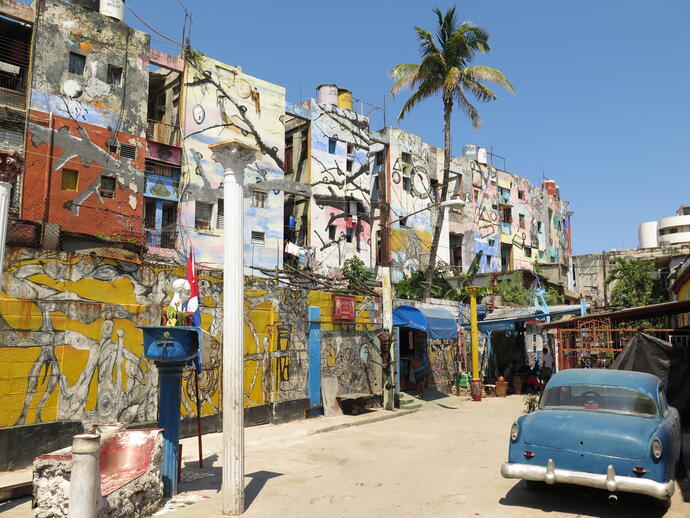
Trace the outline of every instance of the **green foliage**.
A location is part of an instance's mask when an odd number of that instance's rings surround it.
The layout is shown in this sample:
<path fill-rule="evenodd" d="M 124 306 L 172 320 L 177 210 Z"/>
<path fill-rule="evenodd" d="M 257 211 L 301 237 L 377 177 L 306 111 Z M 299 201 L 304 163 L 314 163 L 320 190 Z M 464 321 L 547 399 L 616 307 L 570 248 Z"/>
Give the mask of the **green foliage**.
<path fill-rule="evenodd" d="M 396 296 L 402 299 L 423 300 L 426 282 L 426 270 L 416 270 L 408 277 L 406 274 L 403 279 L 396 284 Z M 430 294 L 434 298 L 453 300 L 460 300 L 461 294 L 446 280 L 443 268 L 437 267 L 434 271 L 432 284 Z"/>
<path fill-rule="evenodd" d="M 344 261 L 341 271 L 343 275 L 349 279 L 348 287 L 352 292 L 363 294 L 368 292 L 361 284 L 370 285 L 375 281 L 375 272 L 366 266 L 362 260 L 355 256 Z"/>
<path fill-rule="evenodd" d="M 668 298 L 662 279 L 658 275 L 653 260 L 617 258 L 614 259 L 615 265 L 609 273 L 605 281 L 607 286 L 613 284 L 610 299 L 610 303 L 615 306 L 634 307 L 647 305 L 662 302 Z"/>
<path fill-rule="evenodd" d="M 499 281 L 498 285 L 498 289 L 503 304 L 519 306 L 532 305 L 534 300 L 536 285 L 529 289 L 524 288 L 523 283 L 523 272 L 519 271 L 514 271 L 509 279 Z M 546 283 L 545 288 L 546 293 L 544 299 L 548 305 L 554 305 L 564 302 L 563 294 L 556 288 Z M 535 275 L 538 267 L 540 272 L 541 270 L 539 266 L 535 263 Z"/>
<path fill-rule="evenodd" d="M 527 304 L 530 297 L 530 292 L 523 285 L 523 273 L 520 271 L 514 271 L 509 279 L 505 279 L 498 282 L 498 290 L 501 297 L 501 300 L 504 305 L 514 305 L 521 306 Z"/>
<path fill-rule="evenodd" d="M 537 409 L 539 402 L 539 398 L 537 394 L 526 394 L 523 398 L 523 404 L 524 402 L 526 412 L 529 413 L 534 411 Z"/>
<path fill-rule="evenodd" d="M 433 280 L 430 292 L 430 297 L 463 302 L 468 302 L 469 298 L 466 287 L 471 285 L 478 270 L 482 252 L 480 251 L 474 258 L 467 271 L 460 277 L 460 290 L 453 287 L 446 278 L 446 270 L 444 266 L 439 265 L 434 269 Z M 406 274 L 403 279 L 396 284 L 396 295 L 398 298 L 414 300 L 423 300 L 426 282 L 426 270 L 416 270 L 408 277 Z M 480 293 L 480 297 L 488 293 L 487 288 L 483 288 Z"/>
<path fill-rule="evenodd" d="M 170 306 L 166 310 L 166 326 L 187 326 L 190 322 L 190 318 L 189 314 L 183 311 L 178 311 L 174 308 Z"/>

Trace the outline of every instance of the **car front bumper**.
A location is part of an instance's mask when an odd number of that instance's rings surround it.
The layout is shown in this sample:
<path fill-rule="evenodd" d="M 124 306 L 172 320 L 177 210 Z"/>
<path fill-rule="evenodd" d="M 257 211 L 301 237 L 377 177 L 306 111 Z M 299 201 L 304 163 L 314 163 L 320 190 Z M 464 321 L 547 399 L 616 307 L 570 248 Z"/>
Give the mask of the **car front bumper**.
<path fill-rule="evenodd" d="M 501 473 L 503 477 L 533 481 L 542 481 L 548 484 L 562 483 L 579 485 L 607 490 L 611 492 L 621 491 L 641 494 L 664 500 L 669 498 L 673 495 L 676 483 L 672 480 L 662 483 L 647 479 L 616 475 L 613 465 L 609 465 L 606 474 L 599 474 L 567 470 L 557 468 L 553 459 L 549 459 L 546 466 L 504 462 L 501 467 Z"/>

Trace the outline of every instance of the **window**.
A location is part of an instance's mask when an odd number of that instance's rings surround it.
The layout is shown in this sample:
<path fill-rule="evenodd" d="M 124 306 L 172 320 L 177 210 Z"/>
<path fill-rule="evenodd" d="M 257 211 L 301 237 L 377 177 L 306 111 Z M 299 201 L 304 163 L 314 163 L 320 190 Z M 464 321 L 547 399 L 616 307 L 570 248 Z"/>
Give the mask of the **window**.
<path fill-rule="evenodd" d="M 538 222 L 537 223 L 537 229 L 538 233 L 541 233 L 542 231 L 542 222 L 540 221 Z"/>
<path fill-rule="evenodd" d="M 119 147 L 119 153 L 121 158 L 134 159 L 136 158 L 136 146 L 134 145 L 121 143 Z"/>
<path fill-rule="evenodd" d="M 525 229 L 525 218 L 524 214 L 519 214 L 519 228 L 521 229 Z"/>
<path fill-rule="evenodd" d="M 121 82 L 123 69 L 120 67 L 112 65 L 108 65 L 107 79 L 107 83 L 116 86 L 120 86 Z"/>
<path fill-rule="evenodd" d="M 252 206 L 259 208 L 265 208 L 266 201 L 267 197 L 267 191 L 253 190 L 252 193 Z"/>
<path fill-rule="evenodd" d="M 66 169 L 62 169 L 61 188 L 62 190 L 71 191 L 78 191 L 78 171 L 74 170 Z"/>
<path fill-rule="evenodd" d="M 502 212 L 502 221 L 508 223 L 512 223 L 512 211 L 510 207 L 505 207 L 507 208 L 502 209 L 501 214 Z"/>
<path fill-rule="evenodd" d="M 492 248 L 495 246 L 495 239 L 489 239 L 488 242 L 488 246 Z"/>
<path fill-rule="evenodd" d="M 170 165 L 165 164 L 148 160 L 146 160 L 145 165 L 145 172 L 149 174 L 155 174 L 160 176 L 169 177 L 173 177 L 173 172 L 174 174 L 176 168 Z"/>
<path fill-rule="evenodd" d="M 385 163 L 385 156 L 384 152 L 377 152 L 375 156 L 375 165 L 380 166 L 384 165 Z"/>
<path fill-rule="evenodd" d="M 531 258 L 532 256 L 532 248 L 530 247 L 525 247 L 524 250 L 525 257 Z"/>
<path fill-rule="evenodd" d="M 196 201 L 195 206 L 195 229 L 200 230 L 211 231 L 211 221 L 213 205 Z"/>
<path fill-rule="evenodd" d="M 265 241 L 265 236 L 264 232 L 258 231 L 251 231 L 251 241 L 253 245 L 263 245 Z"/>
<path fill-rule="evenodd" d="M 284 173 L 293 173 L 293 155 L 292 138 L 290 137 L 289 141 L 289 145 L 286 145 L 285 151 L 284 164 Z"/>
<path fill-rule="evenodd" d="M 152 229 L 156 228 L 156 214 L 157 200 L 154 198 L 149 198 L 145 198 L 144 217 L 144 223 L 146 229 Z"/>
<path fill-rule="evenodd" d="M 85 56 L 76 53 L 70 52 L 69 59 L 69 72 L 75 74 L 79 75 L 83 75 L 84 70 L 85 66 Z"/>
<path fill-rule="evenodd" d="M 328 226 L 329 240 L 331 241 L 335 241 L 337 232 L 337 227 L 334 225 L 330 225 Z"/>
<path fill-rule="evenodd" d="M 474 201 L 476 202 L 479 200 L 480 194 L 480 189 L 478 188 L 473 188 Z"/>
<path fill-rule="evenodd" d="M 332 138 L 329 138 L 328 141 L 328 152 L 331 154 L 335 154 L 336 152 L 336 143 L 337 143 L 336 139 Z"/>
<path fill-rule="evenodd" d="M 518 190 L 518 198 L 521 200 L 525 200 L 525 191 L 523 190 Z"/>
<path fill-rule="evenodd" d="M 349 159 L 347 160 L 346 161 L 346 171 L 351 173 L 353 165 L 353 160 Z"/>
<path fill-rule="evenodd" d="M 409 177 L 403 177 L 402 181 L 403 185 L 403 190 L 409 193 L 413 192 L 412 191 L 412 185 L 411 181 Z"/>
<path fill-rule="evenodd" d="M 116 178 L 112 176 L 101 176 L 100 190 L 99 191 L 101 197 L 110 198 L 115 198 Z"/>
<path fill-rule="evenodd" d="M 350 227 L 349 226 L 346 230 L 346 239 L 347 243 L 352 243 L 354 234 L 354 229 Z"/>
<path fill-rule="evenodd" d="M 354 156 L 355 154 L 355 148 L 354 144 L 348 143 L 346 148 L 347 150 L 347 155 L 350 156 Z"/>
<path fill-rule="evenodd" d="M 403 176 L 408 177 L 412 176 L 413 164 L 413 159 L 411 153 L 402 152 L 401 155 L 402 168 L 403 172 Z"/>
<path fill-rule="evenodd" d="M 223 229 L 224 227 L 224 200 L 222 199 L 218 199 L 217 205 L 216 228 L 219 229 Z"/>

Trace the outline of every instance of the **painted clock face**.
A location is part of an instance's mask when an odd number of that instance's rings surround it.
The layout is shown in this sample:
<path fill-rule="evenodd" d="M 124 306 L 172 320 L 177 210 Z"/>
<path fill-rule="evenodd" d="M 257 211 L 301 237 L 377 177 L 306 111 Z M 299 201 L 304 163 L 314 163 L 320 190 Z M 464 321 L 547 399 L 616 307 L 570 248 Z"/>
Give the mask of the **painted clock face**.
<path fill-rule="evenodd" d="M 192 113 L 194 121 L 198 124 L 200 124 L 204 121 L 205 117 L 205 113 L 204 108 L 200 105 L 198 104 L 193 107 L 193 111 Z"/>

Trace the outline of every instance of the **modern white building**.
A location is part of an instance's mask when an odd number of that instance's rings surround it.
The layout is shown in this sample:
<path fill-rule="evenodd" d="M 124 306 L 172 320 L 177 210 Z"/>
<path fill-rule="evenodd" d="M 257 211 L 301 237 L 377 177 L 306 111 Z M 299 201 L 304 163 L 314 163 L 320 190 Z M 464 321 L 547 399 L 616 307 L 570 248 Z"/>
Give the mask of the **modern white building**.
<path fill-rule="evenodd" d="M 661 246 L 665 246 L 690 243 L 690 205 L 682 205 L 676 212 L 675 216 L 668 217 L 655 221 L 641 223 L 638 228 L 639 248 L 653 248 Z"/>

